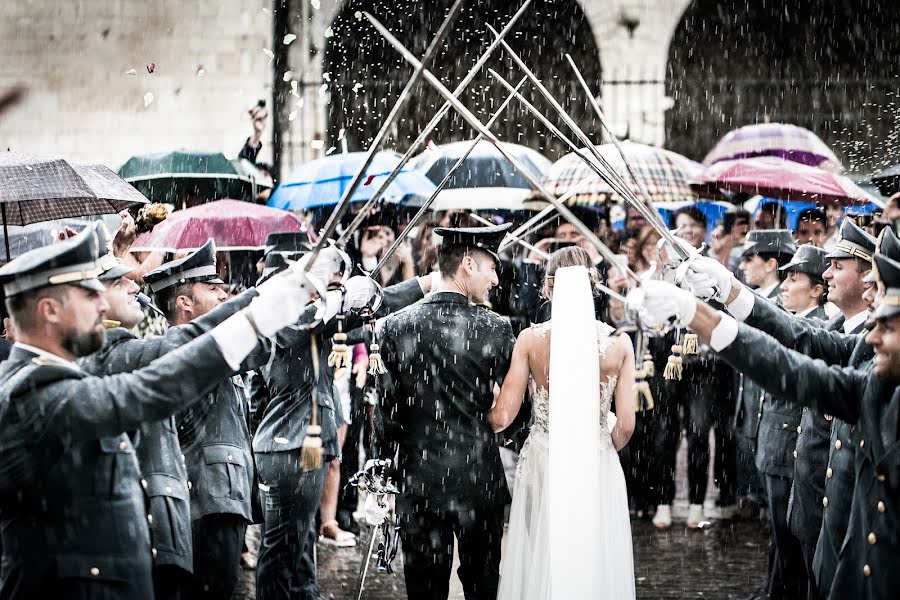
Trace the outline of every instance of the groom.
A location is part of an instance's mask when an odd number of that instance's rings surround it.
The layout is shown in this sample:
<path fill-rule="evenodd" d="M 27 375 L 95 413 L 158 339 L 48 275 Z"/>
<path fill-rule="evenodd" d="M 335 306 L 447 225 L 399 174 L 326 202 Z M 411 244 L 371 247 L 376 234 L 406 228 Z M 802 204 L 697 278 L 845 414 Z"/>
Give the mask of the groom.
<path fill-rule="evenodd" d="M 460 565 L 458 572 L 467 600 L 495 599 L 498 585 L 504 505 L 510 500 L 495 438 L 485 416 L 493 403 L 494 384 L 500 385 L 508 369 L 514 341 L 510 322 L 484 307 L 490 289 L 497 285 L 498 248 L 508 225 L 479 228 L 436 228 L 434 232 L 443 238 L 438 257 L 442 283 L 431 296 L 386 318 L 382 331 L 382 355 L 390 376 L 383 403 L 386 439 L 399 447 L 398 470 L 402 491 L 397 501 L 407 589 L 410 600 L 447 598 L 453 557 L 454 533 L 459 542 Z"/>

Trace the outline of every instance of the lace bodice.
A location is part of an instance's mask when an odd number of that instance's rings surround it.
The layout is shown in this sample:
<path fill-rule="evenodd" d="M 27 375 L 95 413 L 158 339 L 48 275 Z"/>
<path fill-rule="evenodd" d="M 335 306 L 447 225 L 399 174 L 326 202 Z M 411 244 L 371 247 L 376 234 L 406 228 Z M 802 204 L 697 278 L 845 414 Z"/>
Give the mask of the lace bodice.
<path fill-rule="evenodd" d="M 529 389 L 532 399 L 532 415 L 531 434 L 549 435 L 549 390 L 538 386 L 532 377 L 529 377 Z M 612 375 L 607 377 L 606 381 L 601 381 L 600 385 L 601 405 L 600 409 L 601 443 L 608 443 L 610 448 L 612 447 L 608 422 L 608 417 L 617 383 L 617 375 Z M 607 324 L 597 321 L 598 352 L 601 359 L 605 356 L 606 351 L 615 339 L 610 335 L 614 329 Z M 532 326 L 533 332 L 539 337 L 545 337 L 550 331 L 550 323 L 546 322 Z"/>

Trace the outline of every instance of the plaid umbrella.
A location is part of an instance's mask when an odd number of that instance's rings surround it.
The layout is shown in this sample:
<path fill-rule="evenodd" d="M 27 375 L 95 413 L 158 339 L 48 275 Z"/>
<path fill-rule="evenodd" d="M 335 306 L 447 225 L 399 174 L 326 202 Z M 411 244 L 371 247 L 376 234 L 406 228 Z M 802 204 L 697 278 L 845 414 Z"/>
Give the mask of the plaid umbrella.
<path fill-rule="evenodd" d="M 86 215 L 117 213 L 137 203 L 148 203 L 147 198 L 103 165 L 86 165 L 72 164 L 59 158 L 5 152 L 0 154 L 0 180 L 3 184 L 0 188 L 0 215 L 5 230 L 7 225 L 20 225 Z M 11 255 L 6 235 L 7 261 Z"/>
<path fill-rule="evenodd" d="M 677 153 L 651 146 L 626 141 L 620 144 L 629 164 L 653 202 L 671 202 L 696 200 L 696 195 L 689 186 L 689 182 L 700 170 L 700 165 Z M 623 200 L 576 154 L 571 152 L 552 165 L 542 181 L 557 197 L 576 188 L 580 190 L 570 202 L 576 205 L 591 205 L 611 201 L 618 202 Z M 596 147 L 598 151 L 621 176 L 632 190 L 637 190 L 615 145 L 605 144 Z"/>
<path fill-rule="evenodd" d="M 795 125 L 780 123 L 762 123 L 742 127 L 728 133 L 711 149 L 702 162 L 707 166 L 721 161 L 762 156 L 773 156 L 806 165 L 820 168 L 839 173 L 844 171 L 838 158 L 818 136 L 809 130 Z"/>

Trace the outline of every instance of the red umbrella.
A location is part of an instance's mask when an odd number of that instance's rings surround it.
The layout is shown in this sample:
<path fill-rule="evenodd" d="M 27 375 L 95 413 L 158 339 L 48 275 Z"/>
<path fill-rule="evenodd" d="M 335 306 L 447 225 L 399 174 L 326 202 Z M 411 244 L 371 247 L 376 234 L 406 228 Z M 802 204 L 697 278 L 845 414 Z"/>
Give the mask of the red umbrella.
<path fill-rule="evenodd" d="M 878 200 L 842 175 L 776 157 L 756 157 L 718 162 L 707 167 L 695 178 L 692 187 L 702 193 L 724 190 L 787 200 L 805 200 L 821 204 L 836 204 L 845 205 L 870 202 L 880 204 Z"/>
<path fill-rule="evenodd" d="M 225 199 L 211 202 L 174 212 L 151 232 L 139 235 L 132 246 L 132 251 L 171 251 L 200 248 L 209 238 L 214 239 L 218 251 L 244 250 L 264 250 L 266 238 L 270 233 L 304 231 L 308 230 L 306 223 L 290 212 L 242 201 Z"/>

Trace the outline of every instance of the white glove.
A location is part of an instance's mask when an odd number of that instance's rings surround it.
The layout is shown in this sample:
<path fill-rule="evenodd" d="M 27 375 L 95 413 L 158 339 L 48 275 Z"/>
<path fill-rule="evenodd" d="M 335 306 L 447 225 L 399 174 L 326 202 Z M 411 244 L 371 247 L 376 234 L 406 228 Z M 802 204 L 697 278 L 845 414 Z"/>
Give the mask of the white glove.
<path fill-rule="evenodd" d="M 284 276 L 280 275 L 272 277 L 257 288 L 259 294 L 250 304 L 247 310 L 260 334 L 265 337 L 272 337 L 283 328 L 296 323 L 309 302 L 314 289 L 311 283 L 303 276 L 296 273 L 292 273 Z"/>
<path fill-rule="evenodd" d="M 698 257 L 689 262 L 688 272 L 693 272 L 693 277 L 698 290 L 694 294 L 702 298 L 711 298 L 724 304 L 735 285 L 740 285 L 732 273 L 723 265 L 710 257 Z M 710 281 L 700 284 L 704 276 L 708 277 Z M 698 292 L 708 292 L 707 296 L 700 296 Z M 691 285 L 686 275 L 685 280 Z M 693 285 L 690 290 L 694 291 Z M 711 289 L 713 286 L 716 290 Z"/>
<path fill-rule="evenodd" d="M 375 527 L 382 524 L 390 511 L 390 507 L 385 496 L 377 496 L 376 494 L 368 493 L 366 498 L 364 508 L 365 519 L 368 525 Z"/>
<path fill-rule="evenodd" d="M 330 283 L 334 276 L 342 271 L 344 267 L 344 261 L 339 250 L 332 246 L 322 249 L 316 259 L 308 273 L 317 280 L 326 284 Z M 311 258 L 312 253 L 307 253 L 300 258 L 297 262 L 291 265 L 291 270 L 296 273 L 304 273 L 305 269 Z"/>
<path fill-rule="evenodd" d="M 681 255 L 668 240 L 664 242 L 666 249 L 669 264 L 673 266 L 680 265 L 684 260 Z M 692 245 L 682 238 L 676 237 L 675 240 L 679 247 L 690 256 L 698 251 Z"/>
<path fill-rule="evenodd" d="M 630 308 L 640 312 L 647 325 L 653 326 L 662 325 L 667 326 L 674 317 L 674 324 L 679 327 L 687 327 L 692 321 L 696 312 L 696 300 L 691 293 L 681 289 L 673 284 L 656 280 L 649 280 L 628 294 L 627 298 Z"/>
<path fill-rule="evenodd" d="M 344 285 L 345 291 L 342 309 L 345 311 L 356 308 L 362 308 L 369 305 L 374 297 L 377 289 L 377 285 L 370 277 L 359 275 L 350 278 Z"/>

